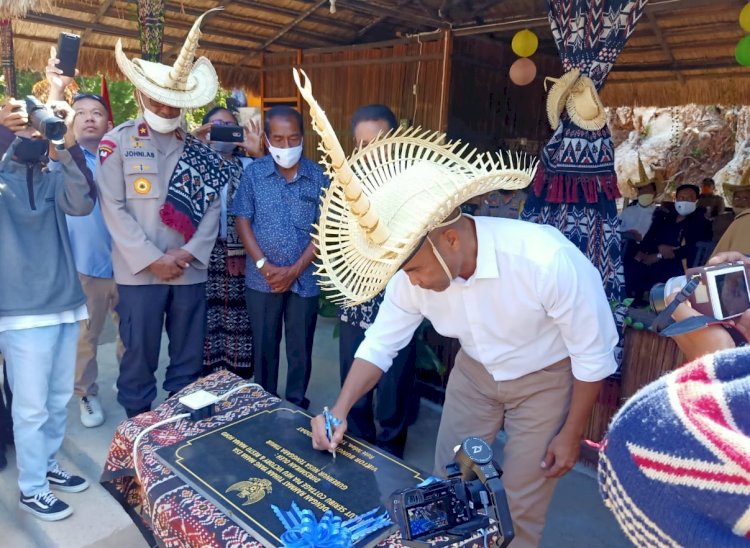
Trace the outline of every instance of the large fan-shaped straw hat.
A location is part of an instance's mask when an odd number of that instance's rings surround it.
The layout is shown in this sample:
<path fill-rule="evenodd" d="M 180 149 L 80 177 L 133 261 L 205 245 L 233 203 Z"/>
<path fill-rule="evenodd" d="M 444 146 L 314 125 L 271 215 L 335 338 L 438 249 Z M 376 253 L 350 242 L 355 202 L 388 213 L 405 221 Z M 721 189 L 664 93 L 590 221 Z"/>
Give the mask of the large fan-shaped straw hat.
<path fill-rule="evenodd" d="M 734 193 L 740 190 L 750 190 L 750 166 L 745 171 L 739 184 L 723 183 L 722 188 L 723 193 L 727 201 L 731 206 L 734 194 Z"/>
<path fill-rule="evenodd" d="M 159 103 L 178 108 L 197 108 L 205 105 L 214 99 L 218 90 L 218 77 L 210 61 L 204 57 L 194 60 L 199 40 L 201 36 L 200 25 L 208 13 L 224 9 L 220 7 L 206 11 L 195 21 L 173 66 L 137 59 L 129 60 L 123 51 L 120 38 L 116 43 L 115 50 L 116 60 L 121 71 L 136 88 Z"/>
<path fill-rule="evenodd" d="M 554 82 L 548 93 L 546 103 L 547 114 L 550 125 L 554 131 L 559 126 L 560 117 L 564 109 L 571 89 L 580 76 L 580 70 L 575 68 L 563 74 L 560 78 L 555 78 L 549 77 L 545 78 L 544 85 L 546 91 L 548 81 Z"/>
<path fill-rule="evenodd" d="M 320 147 L 331 182 L 322 199 L 320 218 L 314 235 L 318 248 L 320 287 L 330 292 L 334 301 L 347 307 L 367 301 L 377 295 L 422 241 L 425 235 L 439 225 L 460 205 L 472 197 L 497 189 L 518 189 L 526 187 L 533 178 L 537 163 L 522 155 L 506 158 L 501 155 L 479 154 L 458 143 L 445 143 L 445 135 L 416 128 L 396 131 L 376 140 L 347 159 L 339 142 L 324 112 L 313 97 L 310 81 L 304 73 L 305 83 L 301 85 L 299 73 L 295 69 L 293 78 L 309 106 L 314 129 L 322 139 Z"/>
<path fill-rule="evenodd" d="M 636 192 L 641 188 L 653 184 L 655 188 L 655 196 L 659 196 L 664 192 L 666 185 L 663 175 L 664 172 L 655 170 L 654 177 L 650 178 L 647 174 L 641 159 L 640 155 L 636 158 L 638 159 L 639 181 L 635 183 L 629 180 L 628 181 L 629 186 Z"/>
<path fill-rule="evenodd" d="M 579 77 L 572 87 L 566 101 L 566 108 L 572 122 L 580 128 L 591 131 L 595 131 L 603 128 L 606 123 L 606 111 L 593 82 L 589 77 L 584 75 Z"/>

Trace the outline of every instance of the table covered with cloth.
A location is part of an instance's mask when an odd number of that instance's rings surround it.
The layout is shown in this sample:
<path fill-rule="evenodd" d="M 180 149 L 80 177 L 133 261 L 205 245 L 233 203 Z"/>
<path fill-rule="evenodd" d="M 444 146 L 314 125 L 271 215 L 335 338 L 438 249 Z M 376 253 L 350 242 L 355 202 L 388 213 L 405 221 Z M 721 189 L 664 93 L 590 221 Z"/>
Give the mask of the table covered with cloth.
<path fill-rule="evenodd" d="M 248 382 L 227 371 L 220 371 L 203 378 L 187 387 L 152 411 L 122 422 L 118 427 L 111 443 L 101 480 L 103 485 L 125 508 L 147 538 L 164 547 L 235 547 L 259 548 L 264 546 L 228 517 L 216 506 L 192 488 L 159 461 L 154 453 L 159 448 L 171 445 L 277 405 L 282 400 L 255 386 L 243 388 L 227 399 L 217 404 L 217 411 L 212 417 L 196 422 L 183 420 L 157 427 L 140 439 L 137 457 L 141 483 L 137 480 L 133 460 L 133 445 L 138 435 L 149 426 L 186 411 L 178 400 L 180 396 L 202 389 L 220 396 L 235 387 Z M 379 546 L 401 547 L 400 534 L 396 532 L 385 539 Z M 468 546 L 484 546 L 483 539 L 479 537 Z"/>

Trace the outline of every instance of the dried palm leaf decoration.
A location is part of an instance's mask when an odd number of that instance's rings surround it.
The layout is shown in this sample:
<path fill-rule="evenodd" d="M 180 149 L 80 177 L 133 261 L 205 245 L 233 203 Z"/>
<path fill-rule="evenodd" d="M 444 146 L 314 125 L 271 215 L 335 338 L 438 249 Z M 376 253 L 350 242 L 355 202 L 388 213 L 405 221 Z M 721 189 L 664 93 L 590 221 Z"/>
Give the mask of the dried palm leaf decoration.
<path fill-rule="evenodd" d="M 302 95 L 308 104 L 313 127 L 321 138 L 322 163 L 332 183 L 322 197 L 320 218 L 313 235 L 317 245 L 318 267 L 321 288 L 331 292 L 334 301 L 345 306 L 352 306 L 369 300 L 378 294 L 411 254 L 426 234 L 447 218 L 454 209 L 471 198 L 496 189 L 520 189 L 529 185 L 536 170 L 536 161 L 523 154 L 479 154 L 467 144 L 446 142 L 445 134 L 414 128 L 394 131 L 364 147 L 347 159 L 331 125 L 312 93 L 311 83 L 305 72 L 294 69 L 294 79 Z M 306 80 L 301 84 L 300 73 Z"/>

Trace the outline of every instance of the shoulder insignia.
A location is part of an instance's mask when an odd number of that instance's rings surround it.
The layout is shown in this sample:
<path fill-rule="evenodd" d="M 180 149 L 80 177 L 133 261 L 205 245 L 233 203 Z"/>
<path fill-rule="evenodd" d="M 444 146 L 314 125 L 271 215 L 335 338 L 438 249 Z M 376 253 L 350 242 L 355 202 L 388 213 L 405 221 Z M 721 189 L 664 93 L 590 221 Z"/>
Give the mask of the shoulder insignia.
<path fill-rule="evenodd" d="M 137 131 L 138 137 L 146 139 L 151 137 L 150 136 L 148 126 L 145 122 L 141 122 L 138 126 Z"/>
<path fill-rule="evenodd" d="M 107 139 L 101 139 L 98 149 L 98 155 L 100 164 L 103 164 L 106 159 L 112 154 L 114 150 L 117 146 L 115 142 L 111 140 Z"/>

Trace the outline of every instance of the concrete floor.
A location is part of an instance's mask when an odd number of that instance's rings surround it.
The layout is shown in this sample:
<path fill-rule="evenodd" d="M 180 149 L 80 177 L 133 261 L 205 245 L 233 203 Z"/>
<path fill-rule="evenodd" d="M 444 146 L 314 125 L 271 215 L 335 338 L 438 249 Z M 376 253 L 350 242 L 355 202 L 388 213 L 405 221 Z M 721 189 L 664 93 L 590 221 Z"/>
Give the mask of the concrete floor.
<path fill-rule="evenodd" d="M 92 487 L 80 494 L 62 494 L 61 498 L 72 505 L 76 511 L 71 518 L 56 523 L 44 523 L 18 509 L 17 477 L 13 451 L 8 451 L 9 465 L 0 475 L 0 546 L 16 548 L 37 547 L 81 548 L 85 547 L 136 548 L 148 546 L 124 511 L 97 482 L 116 426 L 125 417 L 112 389 L 117 373 L 114 351 L 114 331 L 109 325 L 102 338 L 99 355 L 100 371 L 99 375 L 100 395 L 107 421 L 98 428 L 89 429 L 81 426 L 77 399 L 70 402 L 67 434 L 60 456 L 61 465 L 72 472 L 82 474 L 92 481 Z M 551 505 L 541 546 L 545 548 L 599 547 L 616 548 L 630 546 L 610 513 L 601 503 L 593 470 L 580 465 L 560 480 Z M 308 394 L 313 412 L 334 401 L 339 387 L 337 340 L 333 338 L 334 321 L 321 318 L 318 324 L 313 353 L 313 371 Z M 432 468 L 434 443 L 440 418 L 440 407 L 423 399 L 417 422 L 410 428 L 405 457 L 409 464 L 428 471 Z M 159 371 L 163 373 L 167 361 L 166 335 L 163 340 Z M 285 383 L 284 360 L 282 356 L 281 394 Z M 503 449 L 501 436 L 494 447 L 498 453 Z M 157 404 L 167 395 L 160 389 Z"/>

